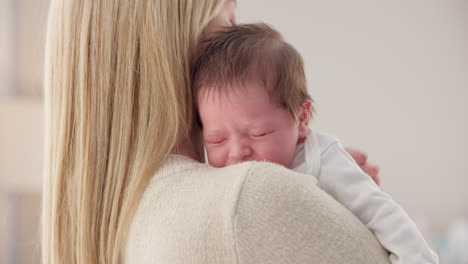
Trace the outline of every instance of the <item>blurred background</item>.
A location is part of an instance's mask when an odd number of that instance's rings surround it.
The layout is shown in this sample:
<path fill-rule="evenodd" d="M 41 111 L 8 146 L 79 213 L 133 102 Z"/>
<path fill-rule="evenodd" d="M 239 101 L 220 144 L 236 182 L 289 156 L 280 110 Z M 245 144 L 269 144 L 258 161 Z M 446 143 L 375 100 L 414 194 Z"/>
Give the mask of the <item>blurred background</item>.
<path fill-rule="evenodd" d="M 247 0 L 238 2 L 238 22 L 266 22 L 277 28 L 303 54 L 311 93 L 316 102 L 317 115 L 312 126 L 336 136 L 345 144 L 366 151 L 371 162 L 380 165 L 382 188 L 406 209 L 430 244 L 441 255 L 441 263 L 468 264 L 468 32 L 468 0 L 357 0 L 353 1 L 333 0 L 295 0 L 291 1 Z M 43 155 L 43 93 L 42 80 L 46 23 L 48 0 L 0 0 L 0 263 L 39 263 L 39 245 L 38 235 Z"/>

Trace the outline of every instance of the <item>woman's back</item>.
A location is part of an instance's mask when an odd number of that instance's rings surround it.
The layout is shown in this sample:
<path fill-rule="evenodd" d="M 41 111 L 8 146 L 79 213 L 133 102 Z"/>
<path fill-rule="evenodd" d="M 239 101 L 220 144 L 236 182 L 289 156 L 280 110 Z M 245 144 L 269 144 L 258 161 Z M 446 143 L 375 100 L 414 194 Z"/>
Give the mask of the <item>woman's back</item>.
<path fill-rule="evenodd" d="M 170 156 L 164 165 L 151 180 L 141 200 L 131 224 L 124 257 L 126 263 L 361 263 L 388 263 L 388 256 L 367 228 L 362 224 L 349 212 L 317 187 L 314 177 L 302 175 L 273 164 L 249 162 L 220 169 L 213 168 L 181 156 Z"/>

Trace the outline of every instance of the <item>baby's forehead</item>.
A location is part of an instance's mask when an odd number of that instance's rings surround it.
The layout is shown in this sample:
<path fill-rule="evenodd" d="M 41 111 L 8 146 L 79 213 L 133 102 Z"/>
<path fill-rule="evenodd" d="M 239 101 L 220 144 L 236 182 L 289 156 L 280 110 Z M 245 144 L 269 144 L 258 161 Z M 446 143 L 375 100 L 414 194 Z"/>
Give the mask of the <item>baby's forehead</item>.
<path fill-rule="evenodd" d="M 275 122 L 275 119 L 285 116 L 289 117 L 289 112 L 285 108 L 280 106 L 273 101 L 263 87 L 257 83 L 250 86 L 235 90 L 224 90 L 220 91 L 213 90 L 200 99 L 198 107 L 199 114 L 203 122 L 214 123 L 215 127 L 220 120 L 230 120 L 231 122 L 240 123 L 243 121 L 255 123 Z"/>
<path fill-rule="evenodd" d="M 233 97 L 243 96 L 247 96 L 252 95 L 252 92 L 255 92 L 256 99 L 267 99 L 273 103 L 277 103 L 279 99 L 277 95 L 275 95 L 274 90 L 269 82 L 265 82 L 261 77 L 255 76 L 251 76 L 247 78 L 239 78 L 234 80 L 226 81 L 222 81 L 205 86 L 200 89 L 196 99 L 199 103 L 203 103 L 209 100 L 229 99 Z"/>

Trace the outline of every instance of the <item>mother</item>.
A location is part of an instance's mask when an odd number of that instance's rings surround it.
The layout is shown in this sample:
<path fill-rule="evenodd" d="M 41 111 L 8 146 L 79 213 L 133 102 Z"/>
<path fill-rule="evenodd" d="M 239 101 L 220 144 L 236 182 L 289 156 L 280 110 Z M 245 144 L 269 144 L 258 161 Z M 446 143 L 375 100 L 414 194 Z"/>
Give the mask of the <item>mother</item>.
<path fill-rule="evenodd" d="M 198 43 L 219 27 L 233 23 L 235 0 L 52 0 L 48 25 L 45 84 L 47 113 L 47 159 L 43 203 L 43 263 L 316 263 L 386 263 L 386 254 L 367 229 L 353 216 L 311 182 L 313 177 L 298 174 L 274 164 L 249 162 L 216 170 L 202 163 L 199 130 L 195 125 L 190 85 L 190 64 L 199 47 Z"/>

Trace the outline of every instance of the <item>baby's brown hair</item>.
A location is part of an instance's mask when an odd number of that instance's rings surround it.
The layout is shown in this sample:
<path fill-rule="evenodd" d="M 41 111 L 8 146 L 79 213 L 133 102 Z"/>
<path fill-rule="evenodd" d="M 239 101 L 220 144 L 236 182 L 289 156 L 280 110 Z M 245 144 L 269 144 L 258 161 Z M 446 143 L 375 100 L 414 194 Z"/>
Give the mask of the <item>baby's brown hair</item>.
<path fill-rule="evenodd" d="M 282 35 L 270 26 L 262 23 L 257 24 L 246 24 L 229 27 L 219 32 L 211 39 L 204 43 L 205 47 L 195 63 L 192 72 L 193 90 L 196 100 L 200 94 L 214 90 L 227 89 L 234 83 L 241 83 L 246 80 L 260 80 L 271 97 L 279 106 L 285 108 L 295 119 L 304 99 L 312 100 L 307 89 L 303 59 L 297 50 L 283 39 Z"/>

